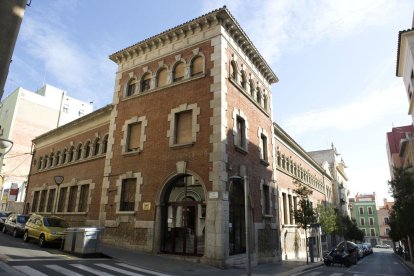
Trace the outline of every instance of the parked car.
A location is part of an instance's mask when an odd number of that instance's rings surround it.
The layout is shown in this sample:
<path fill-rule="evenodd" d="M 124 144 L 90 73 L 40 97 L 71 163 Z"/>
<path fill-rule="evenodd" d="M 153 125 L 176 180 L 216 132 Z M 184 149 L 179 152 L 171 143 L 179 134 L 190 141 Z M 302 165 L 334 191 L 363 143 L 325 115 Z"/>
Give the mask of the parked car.
<path fill-rule="evenodd" d="M 8 233 L 6 232 L 12 233 L 13 237 L 17 237 L 23 235 L 25 227 L 25 225 L 29 217 L 29 215 L 17 214 L 10 214 L 6 219 L 4 223 L 4 226 L 2 230 L 3 233 Z"/>
<path fill-rule="evenodd" d="M 346 241 L 346 248 L 348 252 L 350 260 L 352 264 L 357 264 L 358 258 L 359 260 L 358 253 L 358 245 L 350 241 Z M 343 241 L 336 246 L 336 251 L 345 251 L 345 242 Z"/>
<path fill-rule="evenodd" d="M 6 219 L 12 212 L 10 212 L 0 211 L 0 231 L 2 231 L 4 226 L 4 222 Z"/>
<path fill-rule="evenodd" d="M 48 243 L 60 243 L 64 240 L 65 232 L 64 234 L 65 229 L 69 226 L 67 222 L 63 219 L 59 217 L 55 216 L 47 216 L 36 214 L 32 214 L 25 225 L 25 229 L 23 238 L 24 242 L 28 242 L 31 239 L 37 239 L 39 246 L 44 247 Z"/>
<path fill-rule="evenodd" d="M 373 253 L 372 246 L 370 243 L 363 243 L 364 251 L 364 255 L 369 255 Z"/>
<path fill-rule="evenodd" d="M 358 248 L 357 250 L 358 254 L 358 259 L 362 259 L 365 255 L 364 254 L 364 248 L 362 244 L 359 243 L 357 244 Z"/>

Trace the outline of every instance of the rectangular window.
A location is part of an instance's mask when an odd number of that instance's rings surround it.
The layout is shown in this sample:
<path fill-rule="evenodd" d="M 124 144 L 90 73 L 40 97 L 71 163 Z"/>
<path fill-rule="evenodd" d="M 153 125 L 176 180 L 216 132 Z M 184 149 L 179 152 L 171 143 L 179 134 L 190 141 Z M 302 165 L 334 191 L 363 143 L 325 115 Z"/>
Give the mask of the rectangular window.
<path fill-rule="evenodd" d="M 371 215 L 372 215 L 373 211 L 372 213 L 372 208 L 370 207 L 368 207 L 368 214 Z"/>
<path fill-rule="evenodd" d="M 68 212 L 75 212 L 76 202 L 77 196 L 78 186 L 71 186 L 69 192 L 69 197 L 67 209 Z"/>
<path fill-rule="evenodd" d="M 187 144 L 192 142 L 192 110 L 188 110 L 186 111 L 181 112 L 175 114 L 175 144 Z"/>
<path fill-rule="evenodd" d="M 268 161 L 268 152 L 267 141 L 267 137 L 265 135 L 261 134 L 261 147 L 260 158 L 265 161 Z"/>
<path fill-rule="evenodd" d="M 59 196 L 58 207 L 57 212 L 63 212 L 66 203 L 67 191 L 68 188 L 66 187 L 62 188 L 61 188 L 59 192 Z"/>
<path fill-rule="evenodd" d="M 374 219 L 373 218 L 369 218 L 369 223 L 371 226 L 374 225 Z"/>
<path fill-rule="evenodd" d="M 293 224 L 293 214 L 292 209 L 293 211 L 293 205 L 292 196 L 290 195 L 288 195 L 288 199 L 289 211 L 289 224 Z"/>
<path fill-rule="evenodd" d="M 371 228 L 370 231 L 371 236 L 376 236 L 375 233 L 375 229 Z"/>
<path fill-rule="evenodd" d="M 80 189 L 80 195 L 78 208 L 78 212 L 85 212 L 87 211 L 87 207 L 89 195 L 89 184 L 85 185 L 82 185 Z"/>
<path fill-rule="evenodd" d="M 363 207 L 360 207 L 359 209 L 359 213 L 360 215 L 364 214 L 364 212 Z"/>
<path fill-rule="evenodd" d="M 84 110 L 80 109 L 78 113 L 79 116 L 83 116 L 85 114 Z"/>
<path fill-rule="evenodd" d="M 134 178 L 131 178 L 127 179 L 123 179 L 122 181 L 121 194 L 120 207 L 120 211 L 134 211 L 135 207 L 135 203 L 136 185 L 136 179 Z"/>
<path fill-rule="evenodd" d="M 360 218 L 360 225 L 363 225 L 361 226 L 365 225 L 365 219 L 364 218 Z"/>
<path fill-rule="evenodd" d="M 37 210 L 39 198 L 40 191 L 35 191 L 34 194 L 33 198 L 32 207 L 31 211 L 33 212 L 37 212 Z"/>
<path fill-rule="evenodd" d="M 283 212 L 284 224 L 288 224 L 288 217 L 287 202 L 286 193 L 282 193 L 282 198 L 283 208 Z"/>
<path fill-rule="evenodd" d="M 54 202 L 56 189 L 50 189 L 49 191 L 46 210 L 48 212 L 53 212 L 53 206 L 54 208 L 53 204 Z"/>
<path fill-rule="evenodd" d="M 263 196 L 264 210 L 264 214 L 270 214 L 270 199 L 269 186 L 265 185 L 263 185 Z"/>
<path fill-rule="evenodd" d="M 47 190 L 42 190 L 40 195 L 40 199 L 39 208 L 38 212 L 43 212 L 45 211 L 45 207 L 47 192 Z"/>
<path fill-rule="evenodd" d="M 136 151 L 139 149 L 140 145 L 141 132 L 141 128 L 142 124 L 139 122 L 137 123 L 129 124 L 128 127 L 128 133 L 127 140 L 128 138 L 127 145 L 128 145 L 127 152 Z"/>
<path fill-rule="evenodd" d="M 69 105 L 68 104 L 64 104 L 63 107 L 63 111 L 64 113 L 68 113 L 69 111 Z"/>
<path fill-rule="evenodd" d="M 384 222 L 387 226 L 389 223 L 389 218 L 387 217 L 384 218 Z"/>
<path fill-rule="evenodd" d="M 238 116 L 237 117 L 236 123 L 237 125 L 236 144 L 238 146 L 244 149 L 246 148 L 246 127 L 245 120 L 242 118 Z"/>
<path fill-rule="evenodd" d="M 366 229 L 364 228 L 362 229 L 361 229 L 364 235 L 365 237 L 366 235 Z"/>

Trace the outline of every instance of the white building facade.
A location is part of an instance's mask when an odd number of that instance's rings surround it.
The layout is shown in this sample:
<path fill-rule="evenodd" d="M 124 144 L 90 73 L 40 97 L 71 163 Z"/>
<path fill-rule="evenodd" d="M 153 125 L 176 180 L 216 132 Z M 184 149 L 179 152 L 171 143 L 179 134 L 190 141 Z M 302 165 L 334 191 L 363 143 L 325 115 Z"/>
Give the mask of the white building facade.
<path fill-rule="evenodd" d="M 45 85 L 35 92 L 19 87 L 1 102 L 0 109 L 0 138 L 10 140 L 14 143 L 11 150 L 7 155 L 0 157 L 0 187 L 1 201 L 0 210 L 22 211 L 22 205 L 18 209 L 14 209 L 14 202 L 23 202 L 25 195 L 25 188 L 30 170 L 32 147 L 32 139 L 48 131 L 67 123 L 93 111 L 93 107 L 91 103 L 84 102 L 68 96 L 66 91 L 49 85 Z M 16 192 L 16 186 L 19 189 L 17 195 L 12 195 L 11 191 Z"/>

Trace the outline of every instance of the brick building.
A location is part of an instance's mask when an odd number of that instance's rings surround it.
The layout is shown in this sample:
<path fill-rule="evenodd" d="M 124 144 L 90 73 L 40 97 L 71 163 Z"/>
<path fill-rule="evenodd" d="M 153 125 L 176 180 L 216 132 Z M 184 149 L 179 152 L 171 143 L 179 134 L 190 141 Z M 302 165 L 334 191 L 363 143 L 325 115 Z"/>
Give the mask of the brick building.
<path fill-rule="evenodd" d="M 304 230 L 299 228 L 295 223 L 292 211 L 297 209 L 299 200 L 293 190 L 297 188 L 296 181 L 306 186 L 312 190 L 312 194 L 310 200 L 313 206 L 331 204 L 332 200 L 333 179 L 327 161 L 320 165 L 278 125 L 274 122 L 274 133 L 276 161 L 275 161 L 277 181 L 279 208 L 281 246 L 282 260 L 289 260 L 301 258 L 306 258 L 306 242 Z M 314 245 L 314 256 L 321 256 L 322 251 L 326 250 L 332 246 L 324 233 L 321 233 L 320 227 L 312 228 L 308 236 Z"/>
<path fill-rule="evenodd" d="M 109 58 L 118 64 L 118 70 L 115 77 L 115 89 L 112 104 L 73 122 L 36 138 L 26 207 L 30 212 L 53 213 L 65 218 L 73 225 L 97 225 L 105 227 L 103 242 L 155 253 L 161 252 L 184 255 L 202 256 L 201 261 L 217 266 L 224 267 L 238 262 L 246 256 L 244 191 L 241 179 L 249 182 L 251 207 L 248 211 L 251 217 L 250 236 L 253 263 L 274 261 L 280 258 L 278 236 L 277 192 L 275 188 L 274 165 L 274 144 L 271 111 L 272 98 L 270 85 L 278 79 L 228 10 L 224 7 L 166 31 L 113 54 Z M 64 176 L 64 182 L 58 186 L 54 181 L 54 176 Z"/>

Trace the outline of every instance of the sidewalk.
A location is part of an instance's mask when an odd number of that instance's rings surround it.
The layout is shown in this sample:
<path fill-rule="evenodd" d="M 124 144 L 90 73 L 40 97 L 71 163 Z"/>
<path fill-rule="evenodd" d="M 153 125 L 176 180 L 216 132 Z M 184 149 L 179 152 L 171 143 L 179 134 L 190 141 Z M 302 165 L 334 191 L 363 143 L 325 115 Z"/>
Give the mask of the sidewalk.
<path fill-rule="evenodd" d="M 125 263 L 156 271 L 162 273 L 173 275 L 225 275 L 231 276 L 245 275 L 245 267 L 237 268 L 221 269 L 203 264 L 198 262 L 198 258 L 190 257 L 182 261 L 182 257 L 178 258 L 177 256 L 164 254 L 150 254 L 126 249 L 122 249 L 106 245 L 100 245 L 102 253 L 114 259 L 117 259 Z M 290 276 L 302 272 L 302 271 L 314 268 L 323 264 L 322 262 L 310 263 L 307 266 L 306 261 L 285 261 L 277 263 L 265 264 L 252 267 L 252 275 L 273 275 Z"/>
<path fill-rule="evenodd" d="M 397 256 L 406 267 L 414 273 L 414 264 L 411 262 L 406 260 L 401 256 L 397 254 L 394 251 L 395 256 Z"/>

